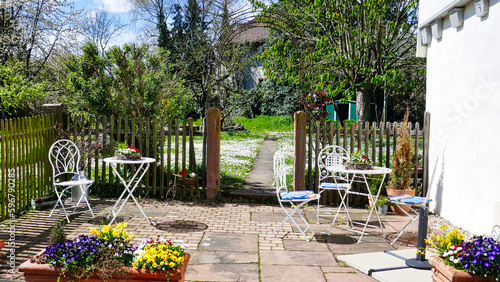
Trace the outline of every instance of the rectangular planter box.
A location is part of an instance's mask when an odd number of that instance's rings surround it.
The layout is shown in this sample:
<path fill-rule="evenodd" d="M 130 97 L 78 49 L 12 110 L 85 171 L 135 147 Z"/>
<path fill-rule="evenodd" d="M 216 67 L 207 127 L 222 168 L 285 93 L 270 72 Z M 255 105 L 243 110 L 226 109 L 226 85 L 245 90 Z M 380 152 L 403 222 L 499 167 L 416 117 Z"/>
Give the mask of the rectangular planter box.
<path fill-rule="evenodd" d="M 28 260 L 19 266 L 19 271 L 24 273 L 24 277 L 26 281 L 39 282 L 47 282 L 58 281 L 61 272 L 57 269 L 52 268 L 47 264 L 41 264 L 33 263 Z M 108 281 L 112 282 L 127 281 L 139 281 L 143 282 L 152 281 L 166 281 L 165 271 L 158 271 L 152 272 L 148 270 L 127 267 L 126 269 L 128 273 L 127 275 L 114 275 Z M 185 281 L 185 274 L 188 263 L 190 259 L 190 254 L 186 253 L 184 257 L 184 261 L 182 265 L 174 271 L 169 272 L 169 281 Z M 82 281 L 97 282 L 101 281 L 97 275 L 93 275 L 88 279 Z M 64 282 L 69 280 L 63 277 L 59 281 Z"/>
<path fill-rule="evenodd" d="M 471 275 L 464 271 L 456 269 L 455 268 L 445 264 L 445 261 L 441 257 L 437 256 L 433 256 L 429 259 L 429 263 L 433 266 L 432 271 L 433 273 L 432 277 L 434 282 L 447 282 L 451 281 L 456 282 L 490 282 L 497 281 L 492 277 L 484 277 L 475 275 Z"/>

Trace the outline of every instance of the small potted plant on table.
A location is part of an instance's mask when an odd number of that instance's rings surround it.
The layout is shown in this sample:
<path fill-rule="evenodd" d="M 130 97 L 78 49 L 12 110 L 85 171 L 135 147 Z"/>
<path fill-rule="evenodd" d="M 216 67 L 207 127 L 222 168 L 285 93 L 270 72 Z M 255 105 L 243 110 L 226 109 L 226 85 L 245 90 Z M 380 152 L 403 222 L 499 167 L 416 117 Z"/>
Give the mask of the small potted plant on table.
<path fill-rule="evenodd" d="M 357 170 L 368 170 L 373 168 L 373 165 L 371 160 L 365 155 L 363 150 L 359 151 L 356 151 L 352 153 L 350 160 L 350 162 L 346 163 L 345 166 L 346 169 Z"/>
<path fill-rule="evenodd" d="M 115 156 L 117 159 L 126 160 L 138 160 L 142 159 L 142 156 L 137 148 L 129 146 L 125 143 L 117 143 L 115 151 Z"/>

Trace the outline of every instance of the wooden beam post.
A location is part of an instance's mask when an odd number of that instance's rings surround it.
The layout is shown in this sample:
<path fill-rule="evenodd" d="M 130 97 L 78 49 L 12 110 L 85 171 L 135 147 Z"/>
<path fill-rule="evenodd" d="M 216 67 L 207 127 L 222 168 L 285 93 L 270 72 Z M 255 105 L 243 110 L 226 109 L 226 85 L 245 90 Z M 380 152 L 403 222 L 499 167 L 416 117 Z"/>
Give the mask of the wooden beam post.
<path fill-rule="evenodd" d="M 66 128 L 66 119 L 62 110 L 62 106 L 61 102 L 56 104 L 43 104 L 42 107 L 42 113 L 45 114 L 51 114 L 55 117 L 54 118 L 56 124 L 61 124 L 61 128 L 67 129 Z"/>
<path fill-rule="evenodd" d="M 299 111 L 294 114 L 294 165 L 293 180 L 294 190 L 298 191 L 301 190 L 305 190 L 305 170 L 306 148 L 306 115 L 303 111 Z"/>
<path fill-rule="evenodd" d="M 220 187 L 220 142 L 221 120 L 221 115 L 220 110 L 215 108 L 210 108 L 207 113 L 207 182 L 207 200 L 212 200 L 216 199 L 218 191 Z"/>

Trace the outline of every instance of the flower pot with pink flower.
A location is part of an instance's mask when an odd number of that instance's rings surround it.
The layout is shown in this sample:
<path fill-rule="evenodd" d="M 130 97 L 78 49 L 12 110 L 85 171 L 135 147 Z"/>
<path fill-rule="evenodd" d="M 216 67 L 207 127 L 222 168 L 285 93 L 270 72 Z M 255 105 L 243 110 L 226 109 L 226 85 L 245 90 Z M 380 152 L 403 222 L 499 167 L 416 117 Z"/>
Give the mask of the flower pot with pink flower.
<path fill-rule="evenodd" d="M 137 148 L 130 146 L 129 146 L 125 143 L 119 143 L 116 145 L 115 152 L 115 156 L 117 159 L 126 160 L 138 160 L 142 159 L 142 156 Z"/>

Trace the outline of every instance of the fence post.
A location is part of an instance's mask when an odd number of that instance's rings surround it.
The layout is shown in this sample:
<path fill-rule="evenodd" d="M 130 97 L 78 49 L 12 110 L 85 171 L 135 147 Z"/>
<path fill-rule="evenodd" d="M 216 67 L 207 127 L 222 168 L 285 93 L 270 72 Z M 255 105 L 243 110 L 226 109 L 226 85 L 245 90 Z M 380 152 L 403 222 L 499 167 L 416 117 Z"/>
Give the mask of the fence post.
<path fill-rule="evenodd" d="M 220 142 L 221 120 L 221 115 L 220 110 L 215 108 L 210 108 L 207 113 L 207 182 L 207 200 L 213 200 L 216 198 L 220 185 Z"/>
<path fill-rule="evenodd" d="M 61 128 L 66 128 L 66 119 L 64 118 L 64 114 L 62 110 L 62 105 L 63 104 L 60 103 L 56 104 L 43 104 L 42 107 L 42 113 L 45 114 L 51 114 L 55 117 L 54 118 L 56 124 L 61 124 Z"/>
<path fill-rule="evenodd" d="M 305 190 L 305 169 L 306 147 L 306 115 L 303 111 L 299 111 L 294 114 L 294 171 L 293 178 L 294 190 Z"/>

